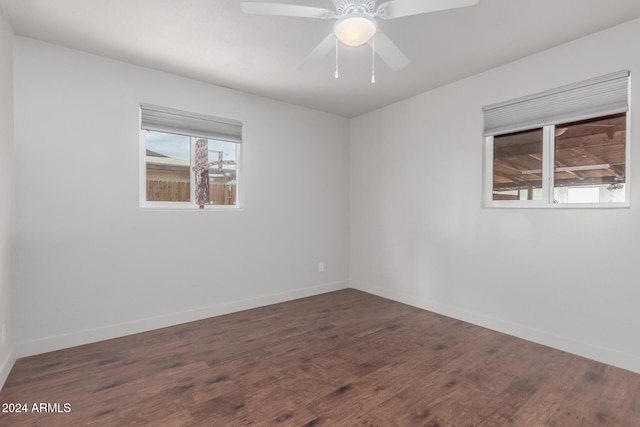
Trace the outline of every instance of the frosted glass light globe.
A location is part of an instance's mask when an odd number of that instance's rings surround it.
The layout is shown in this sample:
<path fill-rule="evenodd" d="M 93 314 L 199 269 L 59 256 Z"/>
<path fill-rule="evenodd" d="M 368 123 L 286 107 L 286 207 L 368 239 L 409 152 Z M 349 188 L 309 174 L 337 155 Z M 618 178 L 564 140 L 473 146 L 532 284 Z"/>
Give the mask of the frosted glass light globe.
<path fill-rule="evenodd" d="M 370 16 L 363 14 L 350 14 L 345 16 L 337 21 L 334 28 L 336 36 L 342 43 L 348 46 L 360 46 L 367 42 L 375 33 L 377 29 L 376 21 Z"/>

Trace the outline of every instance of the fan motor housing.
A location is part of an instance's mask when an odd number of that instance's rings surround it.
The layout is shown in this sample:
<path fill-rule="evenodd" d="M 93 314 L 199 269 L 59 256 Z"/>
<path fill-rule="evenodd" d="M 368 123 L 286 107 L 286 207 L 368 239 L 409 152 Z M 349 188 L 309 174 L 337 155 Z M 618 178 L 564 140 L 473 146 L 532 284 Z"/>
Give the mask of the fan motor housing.
<path fill-rule="evenodd" d="M 375 0 L 344 0 L 337 5 L 336 10 L 338 16 L 346 15 L 352 13 L 373 14 L 375 9 Z"/>

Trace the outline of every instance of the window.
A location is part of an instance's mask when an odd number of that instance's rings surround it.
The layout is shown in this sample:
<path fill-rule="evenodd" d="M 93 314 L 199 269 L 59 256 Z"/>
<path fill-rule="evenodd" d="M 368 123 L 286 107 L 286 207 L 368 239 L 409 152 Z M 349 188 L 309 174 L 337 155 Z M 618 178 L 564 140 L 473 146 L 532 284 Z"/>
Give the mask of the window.
<path fill-rule="evenodd" d="M 542 171 L 543 163 L 543 133 L 541 129 L 532 130 L 500 135 L 493 137 L 493 183 L 492 200 L 542 200 L 542 174 L 526 171 Z"/>
<path fill-rule="evenodd" d="M 143 148 L 141 174 L 141 205 L 145 207 L 182 207 L 186 208 L 225 207 L 237 207 L 242 123 L 235 121 L 196 114 L 145 104 L 141 104 L 141 144 Z"/>
<path fill-rule="evenodd" d="M 628 140 L 628 72 L 624 71 L 484 108 L 485 164 L 484 205 L 488 207 L 559 207 L 628 206 L 629 145 Z"/>

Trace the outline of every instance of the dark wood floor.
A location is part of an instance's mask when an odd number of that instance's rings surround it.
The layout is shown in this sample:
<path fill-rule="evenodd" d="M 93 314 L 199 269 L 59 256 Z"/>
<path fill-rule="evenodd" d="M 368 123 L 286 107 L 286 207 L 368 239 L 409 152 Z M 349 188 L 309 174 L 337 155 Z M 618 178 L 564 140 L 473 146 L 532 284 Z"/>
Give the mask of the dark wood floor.
<path fill-rule="evenodd" d="M 345 290 L 36 356 L 18 360 L 0 395 L 1 403 L 27 403 L 29 413 L 0 413 L 1 426 L 103 426 L 233 426 L 237 425 L 356 426 L 640 426 L 640 375 L 354 290 Z M 31 413 L 34 404 L 43 402 L 61 413 Z M 64 413 L 66 403 L 70 404 L 71 412 Z"/>

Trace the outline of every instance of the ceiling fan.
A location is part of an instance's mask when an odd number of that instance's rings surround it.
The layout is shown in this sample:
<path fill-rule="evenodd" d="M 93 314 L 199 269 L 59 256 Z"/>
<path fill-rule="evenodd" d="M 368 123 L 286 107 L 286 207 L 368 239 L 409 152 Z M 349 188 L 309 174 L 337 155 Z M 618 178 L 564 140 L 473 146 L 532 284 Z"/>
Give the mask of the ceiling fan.
<path fill-rule="evenodd" d="M 348 46 L 359 46 L 368 43 L 376 54 L 394 71 L 402 69 L 410 63 L 409 59 L 379 28 L 376 19 L 391 19 L 474 5 L 480 0 L 389 0 L 376 5 L 377 0 L 332 0 L 336 10 L 309 6 L 289 4 L 253 2 L 242 2 L 241 9 L 244 13 L 250 14 L 288 16 L 321 19 L 335 19 L 334 31 L 321 41 L 302 62 L 301 67 L 307 67 L 324 57 L 336 47 L 338 41 Z"/>

